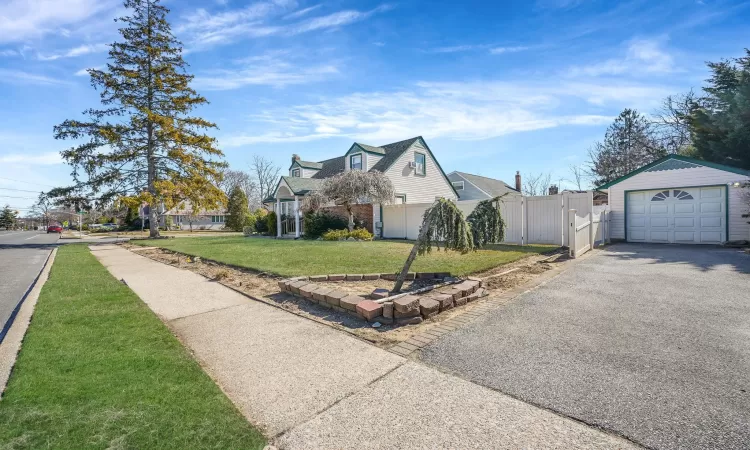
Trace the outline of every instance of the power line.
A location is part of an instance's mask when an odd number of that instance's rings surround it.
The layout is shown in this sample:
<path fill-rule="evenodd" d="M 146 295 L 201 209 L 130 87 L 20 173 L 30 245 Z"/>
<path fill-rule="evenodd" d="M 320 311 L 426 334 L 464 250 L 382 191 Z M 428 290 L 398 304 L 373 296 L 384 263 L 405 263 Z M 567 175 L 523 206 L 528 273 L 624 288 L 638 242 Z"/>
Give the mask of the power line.
<path fill-rule="evenodd" d="M 5 190 L 22 192 L 35 193 L 39 193 L 39 191 L 27 190 L 10 188 L 6 188 L 0 187 L 0 190 Z"/>
<path fill-rule="evenodd" d="M 41 183 L 37 183 L 12 179 L 4 177 L 0 177 L 0 179 L 16 182 L 21 183 L 36 185 L 51 187 L 53 187 L 54 189 L 55 186 L 45 184 Z"/>
<path fill-rule="evenodd" d="M 0 198 L 4 198 L 23 199 L 34 200 L 37 198 L 31 197 L 26 197 L 10 196 L 0 195 Z"/>

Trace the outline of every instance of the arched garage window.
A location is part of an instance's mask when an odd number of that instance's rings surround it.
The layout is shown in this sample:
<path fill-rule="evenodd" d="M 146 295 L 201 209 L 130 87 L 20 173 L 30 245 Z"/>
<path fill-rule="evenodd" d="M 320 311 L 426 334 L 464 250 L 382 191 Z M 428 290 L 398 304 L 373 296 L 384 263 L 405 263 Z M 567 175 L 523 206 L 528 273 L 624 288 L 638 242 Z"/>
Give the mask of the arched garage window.
<path fill-rule="evenodd" d="M 666 190 L 656 194 L 651 200 L 652 201 L 662 201 L 666 200 L 669 196 L 669 192 L 670 191 Z"/>
<path fill-rule="evenodd" d="M 687 192 L 686 191 L 678 190 L 674 190 L 673 192 L 673 196 L 679 200 L 692 200 L 693 196 Z"/>

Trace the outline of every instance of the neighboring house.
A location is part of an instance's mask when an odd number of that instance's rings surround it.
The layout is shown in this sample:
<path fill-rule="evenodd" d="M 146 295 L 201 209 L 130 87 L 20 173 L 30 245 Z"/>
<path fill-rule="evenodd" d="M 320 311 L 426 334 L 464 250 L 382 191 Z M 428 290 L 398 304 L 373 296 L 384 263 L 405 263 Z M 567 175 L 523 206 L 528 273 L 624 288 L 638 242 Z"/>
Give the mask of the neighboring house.
<path fill-rule="evenodd" d="M 272 196 L 266 199 L 265 203 L 274 203 L 274 211 L 281 212 L 277 221 L 277 235 L 292 234 L 299 236 L 301 232 L 299 208 L 303 195 L 320 188 L 324 179 L 345 171 L 353 170 L 376 171 L 384 173 L 392 182 L 395 192 L 395 204 L 432 202 L 440 196 L 456 201 L 458 196 L 451 183 L 422 137 L 416 137 L 410 139 L 378 147 L 354 142 L 344 155 L 319 162 L 306 161 L 294 154 L 289 170 L 289 175 L 281 177 Z M 368 229 L 377 235 L 381 232 L 381 209 L 379 204 L 364 204 L 355 206 L 354 212 L 358 219 L 364 221 Z M 281 215 L 285 216 L 287 220 L 283 221 Z"/>
<path fill-rule="evenodd" d="M 193 230 L 216 230 L 224 228 L 226 219 L 228 213 L 225 209 L 211 210 L 193 210 L 189 201 L 183 201 L 175 207 L 165 212 L 160 219 L 160 226 L 166 227 L 168 222 L 168 217 L 171 222 L 171 228 L 176 229 L 188 230 L 192 227 Z"/>
<path fill-rule="evenodd" d="M 458 195 L 460 200 L 483 200 L 505 195 L 520 195 L 520 175 L 517 175 L 516 180 L 518 184 L 515 188 L 500 180 L 458 171 L 454 171 L 447 175 Z"/>
<path fill-rule="evenodd" d="M 747 205 L 743 203 L 741 184 L 750 178 L 750 171 L 676 155 L 670 155 L 645 166 L 596 189 L 608 192 L 611 211 L 611 238 L 634 242 L 674 243 L 693 244 L 719 244 L 727 241 L 750 240 L 750 224 L 742 215 L 747 212 Z"/>

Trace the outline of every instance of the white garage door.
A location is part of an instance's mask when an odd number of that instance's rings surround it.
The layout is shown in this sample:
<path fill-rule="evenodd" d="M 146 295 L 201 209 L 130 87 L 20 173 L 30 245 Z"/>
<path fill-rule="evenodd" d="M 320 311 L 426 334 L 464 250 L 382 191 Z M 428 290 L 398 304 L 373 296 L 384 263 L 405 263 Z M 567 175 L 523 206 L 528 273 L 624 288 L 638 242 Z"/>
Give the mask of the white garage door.
<path fill-rule="evenodd" d="M 726 241 L 726 190 L 724 186 L 668 189 L 629 192 L 627 200 L 627 241 L 634 242 L 705 244 L 717 244 Z"/>

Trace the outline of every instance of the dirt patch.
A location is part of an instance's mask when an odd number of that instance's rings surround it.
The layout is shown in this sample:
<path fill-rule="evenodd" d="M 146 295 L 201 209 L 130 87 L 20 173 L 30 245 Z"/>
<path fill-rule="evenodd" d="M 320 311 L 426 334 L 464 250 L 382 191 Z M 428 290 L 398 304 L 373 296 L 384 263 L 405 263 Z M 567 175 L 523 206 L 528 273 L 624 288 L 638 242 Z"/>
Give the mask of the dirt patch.
<path fill-rule="evenodd" d="M 367 340 L 381 347 L 389 347 L 448 319 L 469 311 L 481 301 L 447 311 L 418 325 L 399 326 L 383 325 L 376 329 L 360 318 L 346 313 L 329 309 L 299 297 L 279 292 L 278 283 L 281 277 L 239 268 L 197 258 L 157 247 L 144 247 L 125 243 L 120 245 L 138 254 L 169 265 L 197 273 L 216 282 L 241 292 L 255 299 L 284 309 L 298 315 L 327 324 Z M 498 294 L 524 284 L 560 263 L 560 255 L 532 255 L 517 261 L 491 269 L 475 276 L 483 279 L 490 296 Z M 332 287 L 349 293 L 365 296 L 377 288 L 392 289 L 394 282 L 385 280 L 370 280 L 355 282 L 315 282 L 322 286 Z M 412 290 L 441 281 L 421 279 L 405 283 L 404 290 Z"/>

